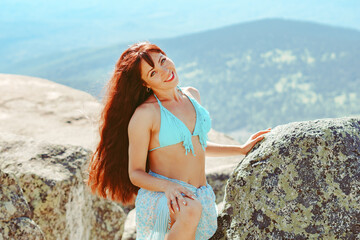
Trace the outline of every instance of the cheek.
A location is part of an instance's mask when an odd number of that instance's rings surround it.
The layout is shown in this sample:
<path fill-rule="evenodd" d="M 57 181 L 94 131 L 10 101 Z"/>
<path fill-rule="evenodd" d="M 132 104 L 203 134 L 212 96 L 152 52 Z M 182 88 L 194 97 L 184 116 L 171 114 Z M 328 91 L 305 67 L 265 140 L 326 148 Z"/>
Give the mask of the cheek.
<path fill-rule="evenodd" d="M 159 75 L 161 74 L 157 74 L 156 78 L 154 78 L 154 82 L 157 83 L 163 82 L 162 81 L 163 77 L 161 76 Z"/>
<path fill-rule="evenodd" d="M 158 75 L 160 74 L 156 74 L 156 76 L 154 76 L 147 81 L 148 83 L 148 85 L 154 86 L 158 85 L 161 81 L 161 76 Z"/>

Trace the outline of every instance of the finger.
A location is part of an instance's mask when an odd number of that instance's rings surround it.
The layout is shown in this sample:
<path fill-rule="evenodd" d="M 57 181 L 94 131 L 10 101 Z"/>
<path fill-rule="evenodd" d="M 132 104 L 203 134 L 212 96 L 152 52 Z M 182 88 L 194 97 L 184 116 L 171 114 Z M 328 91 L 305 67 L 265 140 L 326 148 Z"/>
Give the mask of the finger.
<path fill-rule="evenodd" d="M 272 130 L 264 130 L 263 131 L 259 131 L 259 132 L 255 134 L 258 135 L 259 135 L 267 133 L 271 131 Z"/>
<path fill-rule="evenodd" d="M 184 197 L 180 194 L 177 196 L 179 201 L 183 203 L 184 206 L 188 205 L 187 204 L 187 203 Z"/>
<path fill-rule="evenodd" d="M 171 200 L 171 205 L 173 213 L 175 213 L 175 211 L 177 208 L 176 209 L 177 202 L 175 197 L 172 197 Z"/>
<path fill-rule="evenodd" d="M 251 139 L 253 140 L 257 140 L 255 139 L 262 133 L 259 132 L 255 134 L 254 134 Z"/>
<path fill-rule="evenodd" d="M 265 137 L 265 135 L 263 134 L 261 135 L 260 135 L 256 138 L 259 139 L 260 138 L 261 139 Z"/>
<path fill-rule="evenodd" d="M 256 133 L 252 136 L 252 139 L 256 139 L 260 134 L 261 136 L 261 132 L 260 131 Z"/>
<path fill-rule="evenodd" d="M 257 137 L 250 142 L 253 143 L 255 145 L 257 142 L 262 140 L 263 138 L 264 140 L 264 136 L 259 136 Z"/>
<path fill-rule="evenodd" d="M 180 205 L 178 201 L 178 198 L 176 198 L 175 203 L 176 208 L 179 213 L 180 210 Z"/>
<path fill-rule="evenodd" d="M 256 138 L 256 142 L 263 140 L 265 137 L 264 136 L 260 136 Z"/>
<path fill-rule="evenodd" d="M 196 197 L 192 192 L 187 189 L 184 189 L 183 192 L 186 196 L 194 200 Z"/>
<path fill-rule="evenodd" d="M 270 132 L 272 130 L 264 130 L 266 131 L 261 131 L 257 133 L 253 136 L 253 139 L 255 139 L 260 136 L 266 134 Z"/>
<path fill-rule="evenodd" d="M 174 211 L 172 207 L 172 202 L 169 198 L 168 200 L 168 207 L 171 212 L 174 213 Z"/>
<path fill-rule="evenodd" d="M 172 198 L 172 206 L 175 211 L 178 210 L 176 211 L 180 211 L 179 206 L 177 199 L 177 194 L 175 193 L 174 192 L 171 198 Z"/>

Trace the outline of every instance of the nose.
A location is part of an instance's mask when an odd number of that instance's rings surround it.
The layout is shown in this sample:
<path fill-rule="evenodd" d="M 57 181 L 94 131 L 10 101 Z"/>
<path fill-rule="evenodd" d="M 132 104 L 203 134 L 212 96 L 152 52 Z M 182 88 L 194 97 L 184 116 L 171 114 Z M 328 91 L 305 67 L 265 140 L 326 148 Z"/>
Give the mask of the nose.
<path fill-rule="evenodd" d="M 163 77 L 167 78 L 170 74 L 171 73 L 171 69 L 164 65 L 163 67 L 162 65 L 162 73 Z"/>

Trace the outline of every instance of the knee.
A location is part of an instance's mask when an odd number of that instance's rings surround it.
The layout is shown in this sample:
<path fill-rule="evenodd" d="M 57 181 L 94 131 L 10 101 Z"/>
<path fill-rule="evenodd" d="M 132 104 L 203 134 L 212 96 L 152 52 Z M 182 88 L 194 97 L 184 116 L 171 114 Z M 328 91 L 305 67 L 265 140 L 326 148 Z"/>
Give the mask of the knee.
<path fill-rule="evenodd" d="M 192 200 L 187 198 L 187 206 L 183 207 L 181 212 L 183 213 L 182 216 L 183 217 L 187 219 L 187 220 L 192 219 L 196 221 L 199 221 L 201 216 L 202 210 L 202 205 L 200 201 L 196 199 Z"/>

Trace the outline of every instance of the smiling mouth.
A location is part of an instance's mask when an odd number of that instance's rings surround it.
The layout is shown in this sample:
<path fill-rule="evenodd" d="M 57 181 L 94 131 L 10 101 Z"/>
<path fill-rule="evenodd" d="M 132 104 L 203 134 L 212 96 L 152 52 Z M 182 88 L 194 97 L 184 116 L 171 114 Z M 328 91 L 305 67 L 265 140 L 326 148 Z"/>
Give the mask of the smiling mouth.
<path fill-rule="evenodd" d="M 167 82 L 172 81 L 174 78 L 174 73 L 172 71 L 171 75 L 168 80 L 164 81 Z"/>

